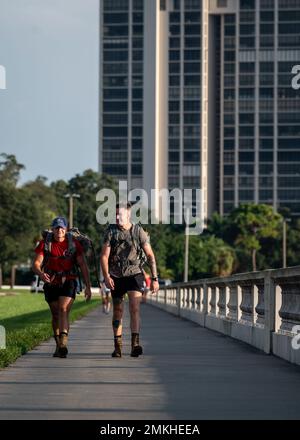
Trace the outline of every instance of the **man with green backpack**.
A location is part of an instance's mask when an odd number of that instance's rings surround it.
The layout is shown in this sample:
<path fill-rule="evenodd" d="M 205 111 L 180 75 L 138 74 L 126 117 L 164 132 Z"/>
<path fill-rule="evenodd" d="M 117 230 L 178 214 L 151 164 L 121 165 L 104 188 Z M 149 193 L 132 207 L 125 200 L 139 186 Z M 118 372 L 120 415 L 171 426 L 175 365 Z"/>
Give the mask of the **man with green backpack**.
<path fill-rule="evenodd" d="M 65 358 L 69 352 L 67 347 L 69 328 L 69 314 L 78 290 L 78 265 L 83 276 L 86 288 L 85 293 L 86 300 L 90 300 L 91 296 L 91 288 L 88 268 L 84 256 L 84 249 L 79 240 L 80 234 L 78 230 L 74 235 L 71 231 L 67 231 L 67 223 L 64 217 L 58 217 L 53 220 L 50 230 L 44 231 L 43 238 L 38 244 L 35 250 L 36 255 L 33 264 L 33 271 L 45 282 L 44 287 L 45 299 L 48 303 L 52 314 L 52 325 L 57 348 L 52 356 Z"/>
<path fill-rule="evenodd" d="M 127 292 L 128 295 L 131 326 L 131 357 L 137 357 L 143 353 L 143 349 L 139 342 L 140 320 L 139 308 L 144 288 L 144 276 L 142 270 L 144 255 L 151 270 L 151 292 L 156 293 L 159 288 L 155 258 L 149 241 L 149 237 L 140 224 L 133 225 L 130 220 L 130 210 L 132 205 L 129 201 L 126 205 L 117 205 L 116 212 L 116 223 L 109 226 L 105 234 L 100 260 L 103 275 L 107 288 L 111 289 L 113 304 L 113 317 L 112 322 L 114 337 L 114 350 L 111 357 L 122 357 L 122 328 L 123 306 L 124 297 Z"/>

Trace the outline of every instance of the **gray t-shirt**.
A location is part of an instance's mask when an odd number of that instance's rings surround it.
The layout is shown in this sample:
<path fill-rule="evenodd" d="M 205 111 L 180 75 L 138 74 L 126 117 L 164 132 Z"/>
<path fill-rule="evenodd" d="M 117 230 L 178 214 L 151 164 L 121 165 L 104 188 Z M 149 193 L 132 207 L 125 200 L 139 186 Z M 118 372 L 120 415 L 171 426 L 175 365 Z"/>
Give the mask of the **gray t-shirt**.
<path fill-rule="evenodd" d="M 151 243 L 148 235 L 140 225 L 132 225 L 131 229 L 126 230 L 116 225 L 108 227 L 104 236 L 104 244 L 111 246 L 111 250 L 109 260 L 109 271 L 111 275 L 119 278 L 122 277 L 132 276 L 142 272 L 140 265 L 139 255 L 139 251 L 142 246 L 147 243 Z M 133 240 L 134 228 L 136 228 L 137 233 L 136 237 L 137 239 Z M 137 242 L 139 243 L 137 247 Z"/>

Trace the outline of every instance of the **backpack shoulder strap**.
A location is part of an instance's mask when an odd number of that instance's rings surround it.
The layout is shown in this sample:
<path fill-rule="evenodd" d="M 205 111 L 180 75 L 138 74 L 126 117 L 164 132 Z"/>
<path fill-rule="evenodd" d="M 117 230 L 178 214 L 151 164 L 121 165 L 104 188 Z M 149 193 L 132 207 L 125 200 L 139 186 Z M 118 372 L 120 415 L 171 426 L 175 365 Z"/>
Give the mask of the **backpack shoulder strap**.
<path fill-rule="evenodd" d="M 108 231 L 111 232 L 111 248 L 113 251 L 116 247 L 118 243 L 119 235 L 119 230 L 116 225 L 113 224 L 108 227 Z"/>
<path fill-rule="evenodd" d="M 49 255 L 51 254 L 52 244 L 53 236 L 53 232 L 51 231 L 47 231 L 47 232 L 44 239 L 44 251 L 45 255 Z"/>
<path fill-rule="evenodd" d="M 71 232 L 67 232 L 66 237 L 67 235 L 68 245 L 68 255 L 72 256 L 74 255 L 76 251 L 76 247 L 73 236 Z"/>
<path fill-rule="evenodd" d="M 42 234 L 44 238 L 44 257 L 42 265 L 42 269 L 45 268 L 51 255 L 52 244 L 53 236 L 53 232 L 51 231 L 44 231 Z"/>
<path fill-rule="evenodd" d="M 147 258 L 143 248 L 141 245 L 140 236 L 140 232 L 142 228 L 142 227 L 141 223 L 134 224 L 131 233 L 133 243 L 137 252 L 137 256 L 139 261 L 141 270 L 146 263 L 148 266 Z"/>
<path fill-rule="evenodd" d="M 140 242 L 140 232 L 141 226 L 138 222 L 137 224 L 134 224 L 131 229 L 131 235 L 133 243 L 137 251 L 140 250 L 141 247 Z"/>

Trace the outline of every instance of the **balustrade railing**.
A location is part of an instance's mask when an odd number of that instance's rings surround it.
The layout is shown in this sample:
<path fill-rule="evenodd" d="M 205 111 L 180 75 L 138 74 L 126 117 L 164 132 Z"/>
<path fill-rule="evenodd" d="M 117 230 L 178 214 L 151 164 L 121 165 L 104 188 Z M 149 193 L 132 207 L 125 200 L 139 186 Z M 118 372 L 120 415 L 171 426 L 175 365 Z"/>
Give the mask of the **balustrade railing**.
<path fill-rule="evenodd" d="M 252 344 L 268 353 L 272 352 L 272 346 L 276 340 L 272 339 L 274 334 L 287 336 L 293 338 L 296 333 L 295 326 L 300 326 L 300 267 L 239 274 L 228 277 L 206 279 L 185 283 L 178 283 L 167 286 L 161 288 L 157 296 L 149 295 L 150 302 L 166 309 L 170 312 L 197 322 L 201 325 L 224 333 Z"/>

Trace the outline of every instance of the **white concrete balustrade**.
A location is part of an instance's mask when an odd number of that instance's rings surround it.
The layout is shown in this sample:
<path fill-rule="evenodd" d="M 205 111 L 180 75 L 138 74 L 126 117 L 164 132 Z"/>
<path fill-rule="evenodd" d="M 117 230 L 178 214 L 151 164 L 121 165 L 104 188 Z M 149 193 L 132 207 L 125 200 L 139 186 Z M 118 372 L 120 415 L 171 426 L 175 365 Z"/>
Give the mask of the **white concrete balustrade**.
<path fill-rule="evenodd" d="M 153 305 L 161 308 L 173 314 L 195 322 L 202 326 L 247 343 L 267 353 L 272 353 L 293 363 L 300 365 L 300 351 L 292 347 L 292 340 L 296 334 L 295 326 L 300 326 L 300 266 L 291 268 L 239 274 L 228 277 L 206 279 L 185 283 L 177 283 L 161 288 L 157 295 L 149 295 L 149 302 Z"/>

